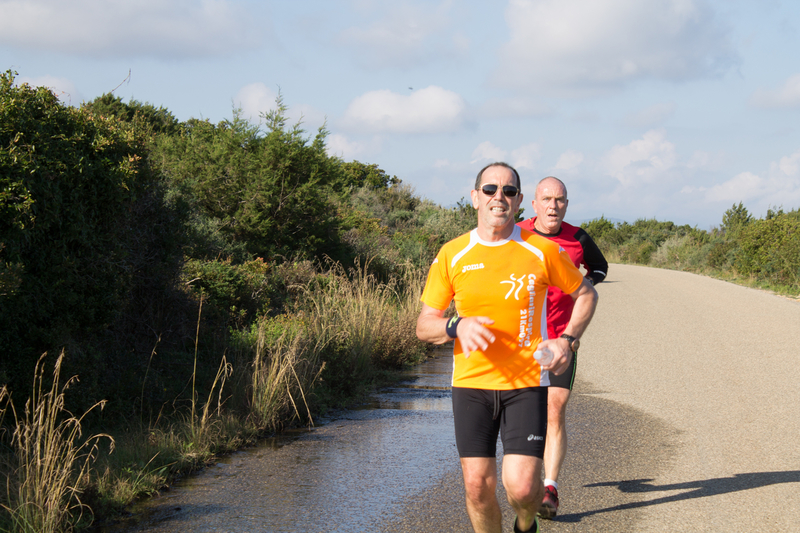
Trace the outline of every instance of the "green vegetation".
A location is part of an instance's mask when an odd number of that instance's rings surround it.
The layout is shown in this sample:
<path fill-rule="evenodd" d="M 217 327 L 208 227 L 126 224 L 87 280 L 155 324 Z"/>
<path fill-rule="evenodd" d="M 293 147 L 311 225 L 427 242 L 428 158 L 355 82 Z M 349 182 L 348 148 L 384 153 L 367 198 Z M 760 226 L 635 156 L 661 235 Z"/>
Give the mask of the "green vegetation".
<path fill-rule="evenodd" d="M 424 359 L 428 350 L 413 334 L 423 277 L 438 246 L 475 225 L 471 208 L 445 209 L 415 197 L 413 190 L 375 165 L 342 161 L 325 153 L 325 128 L 309 139 L 298 125 L 288 126 L 280 98 L 263 131 L 238 117 L 215 124 L 201 120 L 177 121 L 166 109 L 105 95 L 76 109 L 63 106 L 47 89 L 14 85 L 14 72 L 0 75 L 0 359 L 0 468 L 8 489 L 0 495 L 0 530 L 27 531 L 82 529 L 95 517 L 109 517 L 139 496 L 155 493 L 177 476 L 203 466 L 213 457 L 293 425 L 307 425 L 328 408 L 346 405 L 392 377 L 394 371 Z M 25 404 L 41 415 L 33 422 L 17 415 Z M 50 431 L 52 446 L 26 436 Z M 44 461 L 53 469 L 47 478 L 34 472 Z M 57 389 L 60 375 L 68 376 L 69 390 Z M 30 376 L 38 378 L 31 392 Z"/>
<path fill-rule="evenodd" d="M 394 371 L 424 359 L 427 349 L 414 335 L 425 271 L 441 244 L 475 227 L 475 214 L 469 202 L 448 210 L 418 197 L 410 187 L 372 163 L 346 162 L 325 153 L 325 128 L 308 138 L 299 125 L 287 126 L 283 102 L 265 116 L 264 131 L 238 116 L 216 124 L 194 118 L 182 123 L 160 106 L 104 95 L 76 109 L 63 106 L 47 89 L 15 85 L 12 71 L 0 75 L 0 467 L 7 491 L 0 491 L 0 531 L 58 531 L 84 528 L 96 517 L 109 517 L 140 496 L 156 493 L 177 476 L 201 467 L 216 456 L 288 427 L 310 424 L 327 409 L 348 404 L 392 377 Z M 614 224 L 602 218 L 584 225 L 611 260 L 682 269 L 755 283 L 795 294 L 800 286 L 799 212 L 770 212 L 765 220 L 754 220 L 741 203 L 725 213 L 721 228 L 710 232 L 653 220 Z"/>
<path fill-rule="evenodd" d="M 800 297 L 800 210 L 795 209 L 789 212 L 768 210 L 765 219 L 755 219 L 741 203 L 734 205 L 723 214 L 721 227 L 709 231 L 652 220 L 637 220 L 634 224 L 622 223 L 614 224 L 603 218 L 593 220 L 581 225 L 596 241 L 610 262 L 633 263 L 694 272 L 769 290 L 785 295 Z"/>

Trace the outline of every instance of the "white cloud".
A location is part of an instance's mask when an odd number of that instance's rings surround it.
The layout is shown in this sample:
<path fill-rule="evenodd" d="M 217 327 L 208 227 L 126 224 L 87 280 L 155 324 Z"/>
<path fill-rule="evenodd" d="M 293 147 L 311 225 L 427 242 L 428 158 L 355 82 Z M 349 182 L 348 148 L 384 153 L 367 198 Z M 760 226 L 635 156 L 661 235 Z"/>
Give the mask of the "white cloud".
<path fill-rule="evenodd" d="M 650 128 L 659 126 L 668 118 L 673 115 L 675 108 L 675 102 L 666 102 L 656 104 L 640 110 L 625 117 L 624 122 L 627 126 L 638 128 Z"/>
<path fill-rule="evenodd" d="M 705 190 L 706 199 L 713 202 L 737 202 L 750 200 L 757 196 L 759 192 L 763 190 L 764 184 L 764 179 L 757 175 L 751 172 L 743 172 L 738 174 L 731 179 L 723 183 L 715 185 Z"/>
<path fill-rule="evenodd" d="M 416 133 L 436 133 L 456 131 L 465 126 L 467 119 L 467 105 L 463 98 L 457 93 L 435 86 L 431 86 L 406 95 L 401 95 L 388 90 L 379 90 L 366 93 L 352 101 L 345 112 L 342 122 L 344 127 L 354 130 L 411 134 Z"/>
<path fill-rule="evenodd" d="M 695 189 L 699 192 L 703 192 L 706 201 L 724 203 L 728 204 L 742 202 L 755 214 L 766 212 L 767 208 L 785 206 L 793 208 L 800 202 L 800 149 L 792 154 L 770 164 L 769 170 L 760 175 L 749 171 L 741 172 L 725 182 L 709 187 Z"/>
<path fill-rule="evenodd" d="M 290 107 L 287 113 L 290 121 L 301 124 L 303 129 L 315 135 L 319 127 L 327 124 L 327 116 L 320 110 L 308 104 L 298 104 Z"/>
<path fill-rule="evenodd" d="M 475 148 L 472 153 L 470 164 L 478 163 L 484 161 L 488 164 L 488 163 L 505 160 L 507 153 L 506 151 L 496 146 L 489 141 L 484 141 Z"/>
<path fill-rule="evenodd" d="M 795 74 L 787 79 L 781 87 L 773 90 L 763 89 L 759 89 L 754 92 L 750 99 L 751 106 L 765 108 L 789 108 L 800 107 L 800 74 Z"/>
<path fill-rule="evenodd" d="M 771 206 L 785 206 L 791 208 L 796 208 L 800 203 L 800 149 L 791 155 L 783 157 L 777 162 L 771 163 L 766 189 L 767 194 L 766 199 Z"/>
<path fill-rule="evenodd" d="M 216 56 L 249 47 L 255 42 L 252 18 L 239 3 L 227 0 L 74 0 L 67 2 L 60 0 L 3 0 L 0 4 L 0 43 L 21 48 L 98 57 L 131 57 L 186 58 Z"/>
<path fill-rule="evenodd" d="M 510 0 L 505 15 L 511 33 L 510 40 L 501 48 L 499 77 L 502 86 L 548 88 L 561 94 L 569 88 L 575 93 L 619 86 L 626 82 L 639 79 L 685 80 L 717 75 L 737 61 L 725 28 L 705 0 L 664 0 L 657 2 L 644 2 L 638 0 Z"/>
<path fill-rule="evenodd" d="M 554 170 L 565 172 L 569 174 L 574 172 L 584 160 L 584 155 L 580 152 L 573 150 L 568 150 L 561 154 L 554 168 Z"/>
<path fill-rule="evenodd" d="M 340 134 L 333 134 L 328 137 L 326 143 L 326 152 L 331 156 L 337 156 L 346 161 L 354 159 L 361 154 L 365 152 L 366 148 L 364 144 L 356 141 L 352 141 L 345 136 Z"/>
<path fill-rule="evenodd" d="M 273 91 L 263 83 L 258 82 L 244 86 L 239 90 L 234 98 L 234 105 L 242 109 L 242 117 L 256 123 L 261 115 L 275 108 L 277 93 Z"/>
<path fill-rule="evenodd" d="M 536 163 L 541 159 L 541 146 L 537 143 L 529 143 L 529 144 L 522 146 L 511 151 L 510 160 L 510 164 L 517 169 L 534 169 Z"/>
<path fill-rule="evenodd" d="M 63 104 L 78 106 L 83 102 L 83 98 L 71 80 L 51 76 L 33 77 L 20 76 L 15 79 L 15 84 L 20 85 L 27 84 L 32 87 L 45 87 L 51 90 Z"/>
<path fill-rule="evenodd" d="M 614 177 L 624 186 L 635 186 L 641 184 L 651 184 L 665 178 L 676 163 L 677 157 L 674 144 L 666 140 L 664 130 L 650 130 L 642 138 L 634 141 L 627 145 L 616 145 L 602 158 L 601 166 L 607 174 Z"/>
<path fill-rule="evenodd" d="M 427 3 L 416 4 L 409 2 L 371 3 L 367 7 L 379 10 L 379 19 L 368 21 L 361 21 L 342 32 L 339 38 L 340 42 L 357 50 L 356 58 L 369 67 L 410 67 L 421 63 L 464 55 L 469 49 L 469 39 L 461 33 L 449 34 L 448 29 L 454 23 L 453 0 L 445 0 L 434 7 Z"/>
<path fill-rule="evenodd" d="M 776 175 L 785 176 L 791 178 L 800 178 L 800 151 L 798 151 L 789 156 L 783 156 L 777 163 L 773 162 L 771 165 L 771 174 Z"/>

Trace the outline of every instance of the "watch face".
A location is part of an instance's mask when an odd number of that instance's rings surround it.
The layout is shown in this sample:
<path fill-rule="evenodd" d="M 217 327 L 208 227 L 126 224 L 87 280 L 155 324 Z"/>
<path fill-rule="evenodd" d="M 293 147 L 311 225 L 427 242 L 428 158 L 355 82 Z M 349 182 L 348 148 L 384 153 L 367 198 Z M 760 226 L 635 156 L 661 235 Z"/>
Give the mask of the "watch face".
<path fill-rule="evenodd" d="M 571 347 L 573 351 L 573 352 L 577 352 L 580 346 L 580 341 L 581 340 L 577 339 L 571 343 Z"/>

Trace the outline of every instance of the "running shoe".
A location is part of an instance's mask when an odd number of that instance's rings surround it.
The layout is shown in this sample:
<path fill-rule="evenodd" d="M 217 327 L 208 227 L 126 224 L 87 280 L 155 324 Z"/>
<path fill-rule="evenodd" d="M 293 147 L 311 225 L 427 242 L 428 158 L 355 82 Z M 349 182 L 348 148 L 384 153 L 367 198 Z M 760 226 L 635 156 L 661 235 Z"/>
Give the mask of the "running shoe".
<path fill-rule="evenodd" d="M 558 491 L 552 486 L 545 486 L 545 493 L 538 515 L 545 519 L 551 519 L 556 516 L 559 503 Z"/>

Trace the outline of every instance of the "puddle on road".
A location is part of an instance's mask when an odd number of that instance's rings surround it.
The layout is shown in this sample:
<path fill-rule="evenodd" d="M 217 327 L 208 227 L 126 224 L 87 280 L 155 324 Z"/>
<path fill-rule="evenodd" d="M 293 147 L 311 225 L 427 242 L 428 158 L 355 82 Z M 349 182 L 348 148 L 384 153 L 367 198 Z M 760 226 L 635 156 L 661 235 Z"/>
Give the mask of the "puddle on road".
<path fill-rule="evenodd" d="M 390 409 L 420 411 L 452 411 L 451 396 L 452 370 L 453 364 L 451 347 L 436 352 L 436 357 L 414 368 L 410 375 L 411 379 L 399 382 L 391 387 L 384 389 L 357 409 Z"/>
<path fill-rule="evenodd" d="M 444 349 L 437 352 L 437 356 L 414 369 L 412 378 L 382 391 L 361 408 L 342 412 L 322 426 L 269 439 L 257 448 L 236 453 L 133 509 L 135 518 L 125 523 L 97 528 L 98 533 L 130 533 L 144 531 L 160 533 L 242 531 L 298 532 L 303 531 L 334 531 L 347 532 L 373 530 L 382 518 L 400 512 L 410 496 L 432 485 L 459 468 L 453 433 L 450 389 L 453 353 Z"/>

